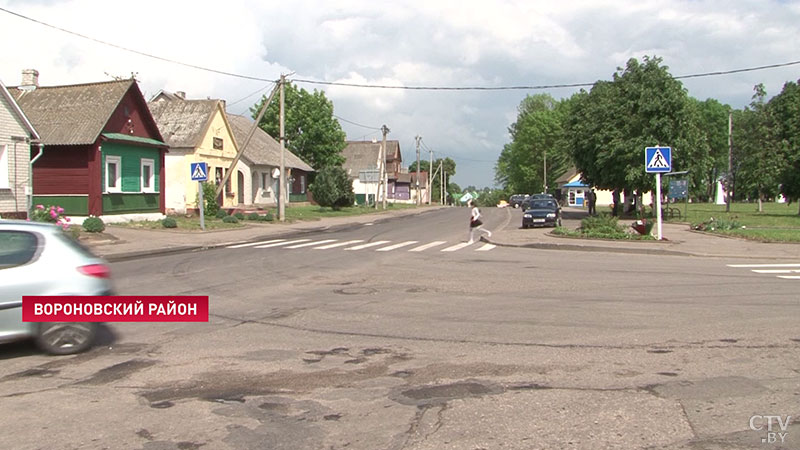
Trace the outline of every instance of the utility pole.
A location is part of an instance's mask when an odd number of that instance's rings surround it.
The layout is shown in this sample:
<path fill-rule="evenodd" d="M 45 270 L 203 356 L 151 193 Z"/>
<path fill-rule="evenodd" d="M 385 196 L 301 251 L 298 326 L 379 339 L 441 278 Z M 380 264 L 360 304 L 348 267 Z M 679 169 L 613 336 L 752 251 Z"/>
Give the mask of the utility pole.
<path fill-rule="evenodd" d="M 384 123 L 381 128 L 383 136 L 382 144 L 383 162 L 382 160 L 383 168 L 383 176 L 382 180 L 383 184 L 383 207 L 384 211 L 387 207 L 388 186 L 388 171 L 386 165 L 387 156 L 386 139 L 387 135 L 390 131 Z"/>
<path fill-rule="evenodd" d="M 430 157 L 428 176 L 428 189 L 427 187 L 428 195 L 428 204 L 432 204 L 432 185 L 433 175 L 432 177 L 433 167 L 432 165 L 433 161 L 433 151 L 429 149 Z"/>
<path fill-rule="evenodd" d="M 730 210 L 732 199 L 732 183 L 733 179 L 732 168 L 732 112 L 729 112 L 728 143 L 729 148 L 728 159 L 728 172 L 726 178 L 726 212 L 730 212 Z"/>
<path fill-rule="evenodd" d="M 444 186 L 445 186 L 445 180 L 447 179 L 447 175 L 445 171 L 443 171 L 441 191 L 441 204 L 444 205 L 445 203 L 445 196 L 446 190 Z"/>
<path fill-rule="evenodd" d="M 421 206 L 421 197 L 419 180 L 420 174 L 420 146 L 421 136 L 417 135 L 415 138 L 416 142 L 416 159 L 417 163 L 416 168 L 416 202 L 417 206 Z"/>
<path fill-rule="evenodd" d="M 543 170 L 543 189 L 544 187 L 543 193 L 547 193 L 548 189 L 547 182 L 547 164 L 546 153 L 546 149 L 544 149 L 543 155 L 544 159 Z"/>
<path fill-rule="evenodd" d="M 281 74 L 280 85 L 280 107 L 279 122 L 280 144 L 280 162 L 279 189 L 278 210 L 279 220 L 283 223 L 285 220 L 286 180 L 285 171 L 285 88 L 285 75 Z"/>

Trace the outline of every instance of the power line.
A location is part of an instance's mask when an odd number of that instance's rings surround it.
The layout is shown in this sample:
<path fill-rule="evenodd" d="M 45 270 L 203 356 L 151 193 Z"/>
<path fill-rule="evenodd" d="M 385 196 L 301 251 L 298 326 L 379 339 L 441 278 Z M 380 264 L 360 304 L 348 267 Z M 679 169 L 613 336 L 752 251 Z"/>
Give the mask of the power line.
<path fill-rule="evenodd" d="M 333 117 L 337 118 L 339 120 L 364 128 L 372 130 L 382 131 L 380 127 L 374 127 L 360 124 L 343 118 L 337 115 L 333 114 Z"/>
<path fill-rule="evenodd" d="M 260 93 L 270 87 L 273 83 L 270 83 L 265 86 L 238 100 L 227 104 L 227 106 L 232 106 L 237 104 L 255 95 Z"/>
<path fill-rule="evenodd" d="M 323 81 L 308 79 L 295 79 L 291 81 L 299 83 L 334 86 L 377 89 L 416 90 L 435 91 L 493 91 L 516 90 L 536 90 L 587 87 L 594 86 L 595 82 L 570 83 L 560 84 L 538 85 L 496 86 L 464 86 L 460 87 L 448 86 L 397 86 Z M 183 62 L 128 48 L 56 26 L 9 10 L 1 7 L 0 11 L 37 24 L 101 44 L 142 56 L 194 69 L 237 78 L 257 81 L 278 82 L 276 80 L 234 73 Z M 800 60 L 752 67 L 674 76 L 675 79 L 699 78 L 757 71 L 799 65 Z"/>

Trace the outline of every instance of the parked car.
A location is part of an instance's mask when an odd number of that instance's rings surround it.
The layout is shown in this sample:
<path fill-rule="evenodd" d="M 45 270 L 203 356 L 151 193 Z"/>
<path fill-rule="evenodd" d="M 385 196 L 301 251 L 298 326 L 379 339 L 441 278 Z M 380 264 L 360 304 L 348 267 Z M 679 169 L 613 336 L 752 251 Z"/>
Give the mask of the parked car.
<path fill-rule="evenodd" d="M 514 208 L 519 208 L 527 197 L 529 196 L 526 194 L 513 194 L 509 199 L 509 205 L 513 207 Z"/>
<path fill-rule="evenodd" d="M 98 324 L 74 322 L 44 322 L 38 323 L 22 322 L 22 296 L 87 295 L 85 296 L 114 295 L 109 269 L 105 262 L 93 254 L 55 225 L 32 222 L 0 220 L 0 343 L 33 338 L 41 349 L 52 354 L 69 354 L 83 351 L 92 346 Z"/>
<path fill-rule="evenodd" d="M 534 194 L 526 197 L 526 198 L 522 203 L 521 208 L 522 206 L 523 211 L 530 208 L 530 203 L 535 200 L 550 199 L 555 200 L 555 198 L 552 194 L 541 193 L 539 194 Z"/>
<path fill-rule="evenodd" d="M 541 226 L 562 226 L 561 213 L 561 209 L 554 199 L 537 199 L 530 202 L 527 209 L 523 212 L 522 228 Z"/>

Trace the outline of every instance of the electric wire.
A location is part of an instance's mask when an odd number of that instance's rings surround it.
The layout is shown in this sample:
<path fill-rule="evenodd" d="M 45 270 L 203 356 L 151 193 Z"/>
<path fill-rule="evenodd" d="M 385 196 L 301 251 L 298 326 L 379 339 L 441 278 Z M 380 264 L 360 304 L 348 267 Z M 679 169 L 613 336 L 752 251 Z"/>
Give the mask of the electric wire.
<path fill-rule="evenodd" d="M 336 82 L 297 78 L 290 81 L 298 83 L 360 88 L 430 91 L 499 91 L 522 90 L 537 90 L 588 87 L 594 86 L 597 82 L 589 82 L 540 85 L 492 86 L 422 86 L 385 85 Z M 255 81 L 276 82 L 277 80 L 229 72 L 175 60 L 132 49 L 95 38 L 38 20 L 10 10 L 0 7 L 0 11 L 31 22 L 107 46 L 146 57 L 198 70 L 226 76 Z M 686 79 L 707 77 L 749 72 L 800 65 L 800 60 L 742 68 L 673 76 L 674 79 Z"/>

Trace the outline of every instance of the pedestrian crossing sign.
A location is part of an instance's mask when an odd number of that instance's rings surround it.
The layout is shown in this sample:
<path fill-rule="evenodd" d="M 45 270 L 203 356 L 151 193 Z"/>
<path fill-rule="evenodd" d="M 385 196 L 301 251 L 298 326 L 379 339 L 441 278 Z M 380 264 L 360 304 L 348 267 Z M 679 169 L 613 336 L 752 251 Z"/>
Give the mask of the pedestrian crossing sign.
<path fill-rule="evenodd" d="M 666 173 L 671 172 L 671 147 L 647 147 L 645 150 L 645 169 L 646 173 Z"/>
<path fill-rule="evenodd" d="M 208 170 L 207 163 L 203 162 L 196 163 L 190 163 L 190 167 L 191 179 L 193 181 L 207 181 L 208 177 Z"/>

